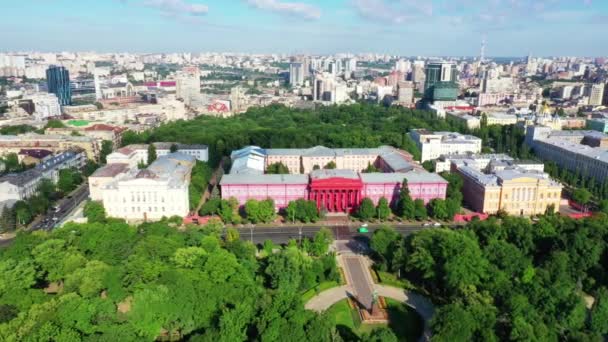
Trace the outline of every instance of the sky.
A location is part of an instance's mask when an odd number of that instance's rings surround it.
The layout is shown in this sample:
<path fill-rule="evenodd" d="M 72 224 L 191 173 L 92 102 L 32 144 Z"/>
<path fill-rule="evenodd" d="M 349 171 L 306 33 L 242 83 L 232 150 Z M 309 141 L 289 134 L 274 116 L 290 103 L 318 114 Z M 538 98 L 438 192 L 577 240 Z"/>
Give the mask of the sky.
<path fill-rule="evenodd" d="M 0 22 L 0 51 L 87 51 L 110 52 L 228 52 L 300 54 L 375 53 L 409 56 L 477 56 L 480 52 L 481 41 L 486 37 L 486 56 L 608 56 L 608 0 L 1 0 L 3 16 Z"/>

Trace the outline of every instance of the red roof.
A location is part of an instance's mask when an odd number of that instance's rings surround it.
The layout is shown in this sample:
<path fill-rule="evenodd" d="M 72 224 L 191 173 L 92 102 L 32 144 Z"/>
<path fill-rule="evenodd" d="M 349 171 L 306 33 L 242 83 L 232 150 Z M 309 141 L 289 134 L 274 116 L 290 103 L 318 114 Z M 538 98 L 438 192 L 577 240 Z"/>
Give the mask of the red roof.
<path fill-rule="evenodd" d="M 113 131 L 117 133 L 119 133 L 125 130 L 125 128 L 104 124 L 95 124 L 95 125 L 85 128 L 85 131 Z"/>

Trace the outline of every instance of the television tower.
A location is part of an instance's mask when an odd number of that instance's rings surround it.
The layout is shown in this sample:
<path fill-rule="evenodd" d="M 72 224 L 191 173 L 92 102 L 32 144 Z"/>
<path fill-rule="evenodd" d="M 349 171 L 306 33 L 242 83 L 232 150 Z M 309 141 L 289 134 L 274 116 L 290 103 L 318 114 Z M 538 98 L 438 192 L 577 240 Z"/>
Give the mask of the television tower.
<path fill-rule="evenodd" d="M 485 57 L 486 39 L 486 35 L 484 34 L 482 38 L 480 53 L 480 64 L 483 64 L 485 61 Z"/>

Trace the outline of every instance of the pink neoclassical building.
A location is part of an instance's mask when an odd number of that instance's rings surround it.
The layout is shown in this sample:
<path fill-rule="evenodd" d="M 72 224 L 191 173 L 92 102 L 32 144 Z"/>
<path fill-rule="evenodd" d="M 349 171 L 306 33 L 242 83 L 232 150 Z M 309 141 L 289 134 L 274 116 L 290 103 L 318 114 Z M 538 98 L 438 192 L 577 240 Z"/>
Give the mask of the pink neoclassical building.
<path fill-rule="evenodd" d="M 222 198 L 228 199 L 234 196 L 242 206 L 249 199 L 263 200 L 269 198 L 274 199 L 277 209 L 284 208 L 291 201 L 302 199 L 314 200 L 319 208 L 332 212 L 351 212 L 359 206 L 363 198 L 369 197 L 376 205 L 380 198 L 384 197 L 392 204 L 397 200 L 403 180 L 407 178 L 412 199 L 423 199 L 426 203 L 434 198 L 445 199 L 448 182 L 436 174 L 423 171 L 412 171 L 404 173 L 359 173 L 349 170 L 316 170 L 307 175 L 225 174 L 220 183 Z"/>

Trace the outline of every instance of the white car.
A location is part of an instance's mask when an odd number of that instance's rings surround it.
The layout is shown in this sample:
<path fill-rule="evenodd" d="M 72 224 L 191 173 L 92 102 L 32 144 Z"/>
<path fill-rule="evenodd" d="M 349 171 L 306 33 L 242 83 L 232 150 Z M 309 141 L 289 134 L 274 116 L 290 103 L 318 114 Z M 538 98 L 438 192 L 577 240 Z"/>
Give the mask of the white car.
<path fill-rule="evenodd" d="M 439 227 L 442 225 L 440 223 L 436 222 L 434 222 L 433 225 L 435 227 Z"/>

